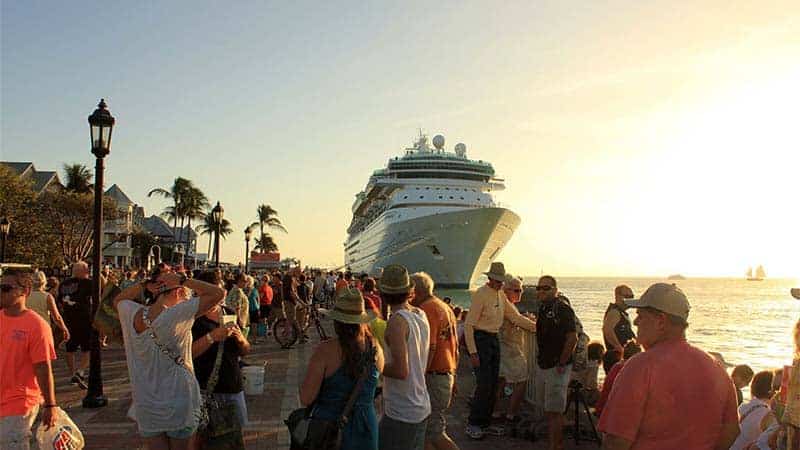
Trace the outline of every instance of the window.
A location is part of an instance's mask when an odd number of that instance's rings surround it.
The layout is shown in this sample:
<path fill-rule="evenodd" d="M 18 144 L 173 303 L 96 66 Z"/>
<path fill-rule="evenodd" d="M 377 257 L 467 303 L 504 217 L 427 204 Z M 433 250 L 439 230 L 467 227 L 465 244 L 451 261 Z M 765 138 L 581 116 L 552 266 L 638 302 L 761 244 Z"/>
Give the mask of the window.
<path fill-rule="evenodd" d="M 423 199 L 425 197 L 423 196 L 419 196 L 419 199 Z"/>
<path fill-rule="evenodd" d="M 444 198 L 442 196 L 438 196 L 439 200 L 440 199 Z"/>
<path fill-rule="evenodd" d="M 408 197 L 408 195 L 406 195 L 402 197 L 404 198 L 402 199 L 407 199 Z"/>

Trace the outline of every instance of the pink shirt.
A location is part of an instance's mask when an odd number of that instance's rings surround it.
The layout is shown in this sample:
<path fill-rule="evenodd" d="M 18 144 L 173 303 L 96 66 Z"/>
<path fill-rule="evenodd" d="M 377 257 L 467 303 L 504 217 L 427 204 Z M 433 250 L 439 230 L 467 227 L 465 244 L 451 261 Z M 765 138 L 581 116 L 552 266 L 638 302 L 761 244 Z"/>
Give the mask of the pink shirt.
<path fill-rule="evenodd" d="M 708 354 L 682 339 L 661 343 L 633 357 L 625 363 L 615 381 L 609 399 L 600 417 L 599 429 L 605 433 L 612 434 L 633 442 L 631 450 L 698 450 L 713 449 L 721 434 L 724 424 L 738 423 L 737 402 L 735 387 L 722 366 Z"/>
<path fill-rule="evenodd" d="M 42 402 L 42 394 L 35 375 L 33 366 L 38 363 L 56 359 L 52 333 L 49 325 L 34 310 L 27 310 L 19 316 L 14 317 L 6 315 L 5 311 L 0 310 L 0 360 L 0 417 L 24 415 L 28 414 L 32 407 Z"/>

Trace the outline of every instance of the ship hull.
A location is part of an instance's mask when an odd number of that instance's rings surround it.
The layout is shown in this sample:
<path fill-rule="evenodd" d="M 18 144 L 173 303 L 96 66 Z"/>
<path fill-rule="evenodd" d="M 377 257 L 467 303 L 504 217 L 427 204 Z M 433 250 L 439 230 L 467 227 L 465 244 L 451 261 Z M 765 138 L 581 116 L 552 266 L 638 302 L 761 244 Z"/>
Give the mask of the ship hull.
<path fill-rule="evenodd" d="M 443 288 L 469 288 L 481 272 L 485 271 L 507 243 L 520 223 L 520 217 L 506 208 L 486 207 L 435 213 L 392 223 L 380 223 L 366 231 L 352 237 L 346 244 L 345 263 L 350 270 L 357 273 L 371 273 L 390 264 L 402 264 L 411 272 L 423 271 L 429 273 L 437 286 Z"/>

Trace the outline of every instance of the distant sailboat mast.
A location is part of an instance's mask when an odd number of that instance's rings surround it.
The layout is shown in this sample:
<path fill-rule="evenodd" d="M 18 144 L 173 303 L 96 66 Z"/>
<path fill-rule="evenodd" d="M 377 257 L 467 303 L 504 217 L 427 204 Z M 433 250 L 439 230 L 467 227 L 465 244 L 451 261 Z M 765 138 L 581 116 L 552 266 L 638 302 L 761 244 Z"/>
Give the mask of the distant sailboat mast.
<path fill-rule="evenodd" d="M 746 273 L 746 277 L 748 281 L 761 281 L 766 278 L 766 274 L 764 269 L 762 265 L 758 265 L 754 274 L 752 267 L 748 267 L 748 269 Z"/>
<path fill-rule="evenodd" d="M 755 274 L 756 277 L 761 279 L 766 278 L 766 274 L 764 269 L 762 265 L 758 265 L 760 266 L 757 266 Z"/>

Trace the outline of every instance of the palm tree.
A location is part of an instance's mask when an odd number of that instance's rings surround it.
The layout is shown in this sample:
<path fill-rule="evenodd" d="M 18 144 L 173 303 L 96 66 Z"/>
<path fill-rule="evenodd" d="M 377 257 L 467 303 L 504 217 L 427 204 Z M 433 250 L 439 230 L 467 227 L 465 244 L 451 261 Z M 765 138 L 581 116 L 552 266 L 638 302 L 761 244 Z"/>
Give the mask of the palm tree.
<path fill-rule="evenodd" d="M 193 186 L 191 181 L 181 177 L 177 177 L 174 181 L 172 186 L 168 189 L 156 188 L 148 192 L 147 196 L 150 197 L 154 194 L 156 194 L 173 201 L 173 205 L 166 208 L 162 214 L 162 217 L 173 219 L 173 242 L 177 242 L 177 221 L 181 214 L 181 209 L 179 205 L 181 204 L 181 198 L 188 189 Z"/>
<path fill-rule="evenodd" d="M 187 218 L 187 225 L 185 229 L 186 233 L 186 246 L 187 252 L 190 247 L 190 234 L 192 219 L 202 219 L 205 215 L 205 211 L 210 205 L 206 196 L 200 189 L 193 186 L 189 186 L 182 196 L 179 208 L 181 212 L 181 230 L 184 230 L 183 225 L 183 218 Z"/>
<path fill-rule="evenodd" d="M 217 229 L 217 222 L 215 219 L 212 211 L 209 211 L 202 217 L 202 221 L 197 229 L 202 235 L 209 235 L 208 253 L 209 257 L 208 260 L 212 260 L 211 255 L 211 248 L 213 236 Z M 221 238 L 225 239 L 227 235 L 231 234 L 233 230 L 230 223 L 227 219 L 223 218 L 219 227 Z"/>
<path fill-rule="evenodd" d="M 76 163 L 74 164 L 64 164 L 63 169 L 64 169 L 66 184 L 65 188 L 68 191 L 79 193 L 88 193 L 92 192 L 93 186 L 91 182 L 93 178 L 93 174 L 85 165 Z"/>
<path fill-rule="evenodd" d="M 282 225 L 281 221 L 277 217 L 278 213 L 270 206 L 262 203 L 257 209 L 258 221 L 253 223 L 251 226 L 258 224 L 260 230 L 260 234 L 262 237 L 265 235 L 264 228 L 266 226 L 270 228 L 278 229 L 284 232 L 287 232 L 286 228 Z"/>
<path fill-rule="evenodd" d="M 255 239 L 256 246 L 255 244 L 254 250 L 259 250 L 262 252 L 271 252 L 278 251 L 278 247 L 271 236 L 268 234 L 262 234 L 260 238 Z"/>

